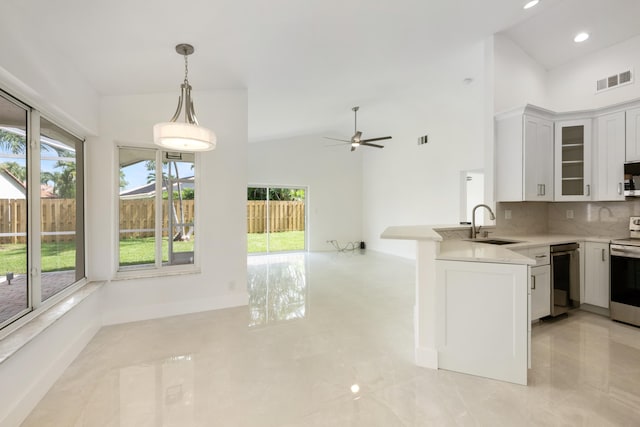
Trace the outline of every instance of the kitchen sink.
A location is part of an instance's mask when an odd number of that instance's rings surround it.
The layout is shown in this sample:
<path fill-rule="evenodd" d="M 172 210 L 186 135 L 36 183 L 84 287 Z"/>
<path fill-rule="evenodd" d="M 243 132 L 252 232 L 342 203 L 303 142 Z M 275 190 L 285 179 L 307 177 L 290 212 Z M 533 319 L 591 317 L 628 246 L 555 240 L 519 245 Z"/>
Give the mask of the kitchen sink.
<path fill-rule="evenodd" d="M 488 244 L 497 245 L 504 245 L 516 243 L 519 243 L 519 241 L 510 240 L 504 239 L 500 239 L 494 238 L 496 239 L 486 238 L 479 238 L 475 239 L 465 239 L 465 240 L 473 242 Z"/>

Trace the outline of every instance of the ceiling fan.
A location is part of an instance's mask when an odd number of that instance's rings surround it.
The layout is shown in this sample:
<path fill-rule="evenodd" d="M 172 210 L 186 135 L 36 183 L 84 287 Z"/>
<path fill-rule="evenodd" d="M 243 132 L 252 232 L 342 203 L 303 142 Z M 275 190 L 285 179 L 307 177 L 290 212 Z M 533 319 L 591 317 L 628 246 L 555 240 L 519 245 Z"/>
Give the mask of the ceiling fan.
<path fill-rule="evenodd" d="M 376 144 L 372 144 L 371 142 L 391 139 L 393 137 L 389 136 L 366 139 L 362 139 L 362 132 L 357 130 L 357 112 L 359 109 L 358 105 L 352 108 L 354 112 L 354 135 L 348 140 L 326 137 L 324 138 L 337 141 L 341 141 L 345 143 L 351 144 L 351 151 L 355 151 L 359 146 L 368 146 L 378 148 L 384 148 L 383 145 Z"/>

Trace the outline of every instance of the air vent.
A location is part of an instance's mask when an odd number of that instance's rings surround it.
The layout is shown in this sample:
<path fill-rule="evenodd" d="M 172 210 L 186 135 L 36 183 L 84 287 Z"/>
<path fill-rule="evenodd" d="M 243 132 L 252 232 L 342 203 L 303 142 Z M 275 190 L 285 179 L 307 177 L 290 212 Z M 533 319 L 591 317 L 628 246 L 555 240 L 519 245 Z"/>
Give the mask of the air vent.
<path fill-rule="evenodd" d="M 428 135 L 425 135 L 418 138 L 418 145 L 422 145 L 428 143 Z"/>
<path fill-rule="evenodd" d="M 633 83 L 633 74 L 631 70 L 626 70 L 626 71 L 597 80 L 596 85 L 596 92 L 598 92 L 632 83 Z"/>
<path fill-rule="evenodd" d="M 619 84 L 622 84 L 631 82 L 631 76 L 632 78 L 631 71 L 626 71 L 624 72 L 619 74 Z"/>

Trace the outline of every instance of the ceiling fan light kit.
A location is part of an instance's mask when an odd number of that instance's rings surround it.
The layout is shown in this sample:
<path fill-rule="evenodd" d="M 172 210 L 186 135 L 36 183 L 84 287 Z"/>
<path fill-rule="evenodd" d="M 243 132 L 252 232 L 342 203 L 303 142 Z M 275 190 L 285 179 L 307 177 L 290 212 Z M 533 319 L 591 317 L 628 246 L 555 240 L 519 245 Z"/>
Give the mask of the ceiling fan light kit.
<path fill-rule="evenodd" d="M 181 85 L 181 94 L 178 101 L 178 105 L 175 114 L 169 121 L 155 124 L 153 128 L 154 143 L 163 148 L 180 151 L 189 151 L 193 152 L 204 151 L 209 151 L 215 148 L 217 139 L 215 133 L 211 130 L 199 125 L 198 121 L 195 114 L 191 92 L 192 88 L 188 80 L 188 61 L 187 57 L 194 52 L 193 46 L 186 44 L 178 44 L 175 49 L 177 53 L 184 56 L 185 66 L 185 72 L 184 81 Z M 178 119 L 181 115 L 184 106 L 184 122 L 179 122 Z"/>
<path fill-rule="evenodd" d="M 354 113 L 354 135 L 348 140 L 325 137 L 327 139 L 345 142 L 351 144 L 351 151 L 355 151 L 359 146 L 368 146 L 378 148 L 384 148 L 384 146 L 377 144 L 372 144 L 371 142 L 391 139 L 393 137 L 389 136 L 366 139 L 362 139 L 362 132 L 357 130 L 357 111 L 359 110 L 359 106 L 356 106 L 351 109 Z"/>

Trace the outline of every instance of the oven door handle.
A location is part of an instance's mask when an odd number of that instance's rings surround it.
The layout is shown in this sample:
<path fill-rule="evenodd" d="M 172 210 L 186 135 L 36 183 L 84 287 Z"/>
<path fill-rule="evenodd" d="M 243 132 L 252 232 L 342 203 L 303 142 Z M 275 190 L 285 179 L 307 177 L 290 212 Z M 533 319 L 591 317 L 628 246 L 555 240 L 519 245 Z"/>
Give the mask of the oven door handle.
<path fill-rule="evenodd" d="M 611 245 L 611 256 L 619 256 L 631 258 L 640 258 L 640 248 L 633 247 L 627 246 L 615 245 Z"/>

